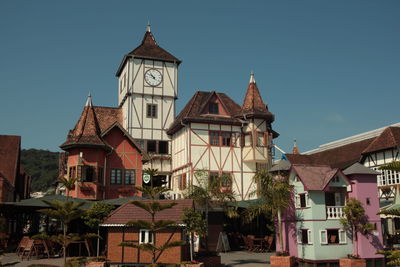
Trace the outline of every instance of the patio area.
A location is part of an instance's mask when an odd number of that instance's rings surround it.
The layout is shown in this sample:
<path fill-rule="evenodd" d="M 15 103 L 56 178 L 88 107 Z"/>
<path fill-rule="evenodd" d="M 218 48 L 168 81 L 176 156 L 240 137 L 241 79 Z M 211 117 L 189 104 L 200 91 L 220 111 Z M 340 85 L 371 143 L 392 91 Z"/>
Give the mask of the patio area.
<path fill-rule="evenodd" d="M 274 252 L 268 253 L 257 253 L 242 251 L 232 251 L 234 252 L 220 253 L 221 257 L 222 266 L 229 267 L 254 267 L 260 266 L 266 267 L 270 266 L 269 263 L 269 257 L 274 254 Z M 49 265 L 62 266 L 63 262 L 62 258 L 39 259 L 33 258 L 29 260 L 22 260 L 14 253 L 7 253 L 0 257 L 0 261 L 4 264 L 9 263 L 13 263 L 17 262 L 16 267 L 26 267 L 32 264 L 44 264 Z"/>

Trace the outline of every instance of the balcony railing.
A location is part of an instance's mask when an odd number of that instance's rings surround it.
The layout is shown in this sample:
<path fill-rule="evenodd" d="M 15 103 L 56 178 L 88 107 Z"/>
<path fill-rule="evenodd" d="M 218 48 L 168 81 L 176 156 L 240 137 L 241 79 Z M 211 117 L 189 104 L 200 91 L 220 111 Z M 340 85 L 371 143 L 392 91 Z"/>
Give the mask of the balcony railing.
<path fill-rule="evenodd" d="M 339 219 L 343 217 L 344 217 L 343 208 L 345 207 L 341 206 L 326 206 L 327 219 Z"/>

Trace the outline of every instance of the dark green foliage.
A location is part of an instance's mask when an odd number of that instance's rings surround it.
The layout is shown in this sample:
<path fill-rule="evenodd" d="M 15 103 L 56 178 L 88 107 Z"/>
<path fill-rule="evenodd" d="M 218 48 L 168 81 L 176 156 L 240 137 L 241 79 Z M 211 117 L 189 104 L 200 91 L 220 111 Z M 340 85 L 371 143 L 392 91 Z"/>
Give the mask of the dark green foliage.
<path fill-rule="evenodd" d="M 199 236 L 205 236 L 207 232 L 207 221 L 203 218 L 202 213 L 191 208 L 185 208 L 184 213 L 182 217 L 183 222 L 186 224 L 186 228 L 188 232 L 192 232 L 192 233 L 196 232 Z"/>
<path fill-rule="evenodd" d="M 93 203 L 90 209 L 86 211 L 86 212 L 82 218 L 84 219 L 85 224 L 94 230 L 97 230 L 99 226 L 103 221 L 111 212 L 115 207 L 112 205 L 102 202 L 97 202 Z"/>
<path fill-rule="evenodd" d="M 384 255 L 387 260 L 389 260 L 387 263 L 387 265 L 392 266 L 400 266 L 400 250 L 395 250 L 397 249 L 393 250 L 378 251 L 377 254 L 381 254 Z"/>
<path fill-rule="evenodd" d="M 20 163 L 27 173 L 32 176 L 31 190 L 32 192 L 41 191 L 47 191 L 51 186 L 57 179 L 58 173 L 58 164 L 59 152 L 51 152 L 47 150 L 29 149 L 23 149 L 21 152 L 21 159 Z"/>

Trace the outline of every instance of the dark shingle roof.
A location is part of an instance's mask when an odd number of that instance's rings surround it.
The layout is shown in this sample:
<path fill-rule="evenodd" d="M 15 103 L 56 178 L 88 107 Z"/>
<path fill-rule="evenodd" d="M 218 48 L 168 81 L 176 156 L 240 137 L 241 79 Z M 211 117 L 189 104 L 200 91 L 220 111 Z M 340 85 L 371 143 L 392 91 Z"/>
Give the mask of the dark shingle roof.
<path fill-rule="evenodd" d="M 400 147 L 400 128 L 398 127 L 388 127 L 377 137 L 374 139 L 362 153 L 364 154 L 382 150 L 396 147 Z"/>
<path fill-rule="evenodd" d="M 331 167 L 327 166 L 296 165 L 292 165 L 292 167 L 295 171 L 300 179 L 307 190 L 323 190 L 328 185 L 330 181 L 338 171 L 338 169 L 332 169 Z"/>
<path fill-rule="evenodd" d="M 346 175 L 357 174 L 369 174 L 376 175 L 380 174 L 380 173 L 370 168 L 364 166 L 357 162 L 358 163 L 355 163 L 344 170 L 343 169 L 343 173 Z"/>
<path fill-rule="evenodd" d="M 266 105 L 263 101 L 255 81 L 249 83 L 244 100 L 240 113 L 247 116 L 252 116 L 266 119 L 270 122 L 274 122 L 274 116 L 268 109 Z"/>

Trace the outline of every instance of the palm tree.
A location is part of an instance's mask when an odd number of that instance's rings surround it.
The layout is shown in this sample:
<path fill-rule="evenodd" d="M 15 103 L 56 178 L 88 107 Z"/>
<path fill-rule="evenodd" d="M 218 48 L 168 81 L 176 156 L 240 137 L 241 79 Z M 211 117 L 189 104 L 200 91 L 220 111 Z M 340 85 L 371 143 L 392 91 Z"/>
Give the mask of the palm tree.
<path fill-rule="evenodd" d="M 146 203 L 139 201 L 133 201 L 130 203 L 146 211 L 151 217 L 151 221 L 138 220 L 136 221 L 129 221 L 126 226 L 132 227 L 136 229 L 149 229 L 151 234 L 153 235 L 153 243 L 138 244 L 131 242 L 122 242 L 119 246 L 124 246 L 131 247 L 139 249 L 150 252 L 152 255 L 152 266 L 156 266 L 157 254 L 159 255 L 165 250 L 177 246 L 181 246 L 185 243 L 182 241 L 168 241 L 160 246 L 156 246 L 156 238 L 155 233 L 159 232 L 163 230 L 172 228 L 176 227 L 176 222 L 171 220 L 155 220 L 155 215 L 160 212 L 173 207 L 178 204 L 174 202 L 164 204 L 158 201 L 154 201 L 162 194 L 168 191 L 169 189 L 162 187 L 156 187 L 146 186 L 142 187 L 136 186 L 136 190 L 140 191 L 144 195 L 149 196 L 153 201 Z"/>
<path fill-rule="evenodd" d="M 235 193 L 231 190 L 223 191 L 221 189 L 221 184 L 231 184 L 231 176 L 225 175 L 211 179 L 208 172 L 204 170 L 198 170 L 194 172 L 194 177 L 196 181 L 196 184 L 190 184 L 186 189 L 184 193 L 185 198 L 192 199 L 204 209 L 205 216 L 205 220 L 208 225 L 208 218 L 210 209 L 214 206 L 218 206 L 222 208 L 229 218 L 238 217 L 237 209 L 235 205 L 236 201 Z M 206 241 L 206 249 L 208 252 L 208 227 L 205 235 Z"/>
<path fill-rule="evenodd" d="M 63 226 L 63 235 L 55 236 L 52 237 L 53 240 L 58 240 L 58 243 L 62 244 L 63 249 L 64 265 L 66 262 L 66 249 L 71 240 L 76 240 L 76 235 L 67 235 L 68 229 L 70 222 L 81 217 L 85 212 L 84 210 L 80 209 L 84 202 L 75 202 L 71 200 L 67 200 L 66 202 L 54 201 L 50 201 L 42 200 L 51 207 L 47 209 L 42 209 L 38 211 L 56 219 L 62 222 Z"/>
<path fill-rule="evenodd" d="M 292 188 L 289 184 L 288 179 L 281 176 L 272 177 L 267 171 L 262 170 L 257 172 L 253 178 L 254 183 L 258 185 L 257 189 L 250 194 L 252 195 L 256 195 L 261 199 L 248 209 L 245 214 L 245 219 L 249 221 L 262 214 L 270 215 L 278 221 L 278 229 L 275 230 L 279 237 L 280 249 L 283 253 L 283 238 L 282 231 L 283 227 L 282 218 L 282 214 L 292 205 Z"/>
<path fill-rule="evenodd" d="M 73 189 L 77 180 L 77 178 L 70 177 L 70 178 L 65 177 L 61 177 L 60 176 L 59 181 L 66 189 L 66 194 L 67 202 L 69 199 L 69 191 Z"/>

